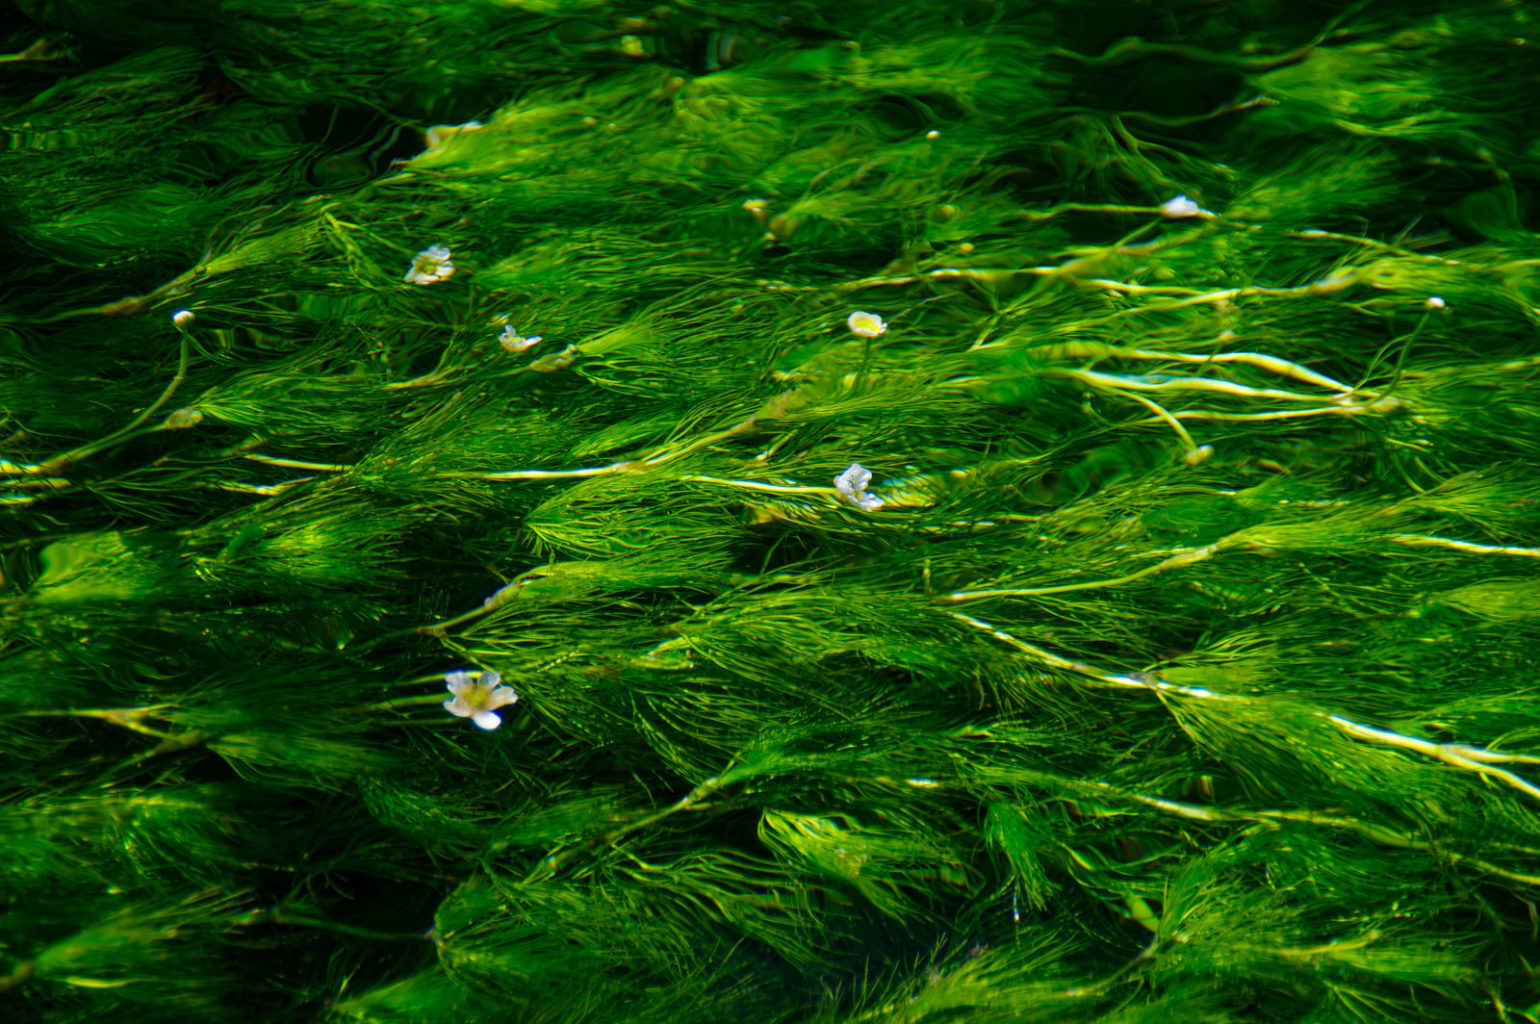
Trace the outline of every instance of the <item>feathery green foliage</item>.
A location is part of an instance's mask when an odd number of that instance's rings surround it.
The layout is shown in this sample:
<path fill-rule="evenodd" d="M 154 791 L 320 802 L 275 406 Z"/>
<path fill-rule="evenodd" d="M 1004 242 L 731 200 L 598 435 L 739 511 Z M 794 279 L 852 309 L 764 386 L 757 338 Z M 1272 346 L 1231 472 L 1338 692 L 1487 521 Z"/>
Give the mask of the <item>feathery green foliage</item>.
<path fill-rule="evenodd" d="M 589 0 L 17 0 L 0 58 L 0 415 L 0 1016 L 9 1021 L 799 1024 L 1540 1021 L 1535 901 L 1540 895 L 1540 305 L 1533 11 L 1510 2 L 1049 2 L 643 5 Z"/>

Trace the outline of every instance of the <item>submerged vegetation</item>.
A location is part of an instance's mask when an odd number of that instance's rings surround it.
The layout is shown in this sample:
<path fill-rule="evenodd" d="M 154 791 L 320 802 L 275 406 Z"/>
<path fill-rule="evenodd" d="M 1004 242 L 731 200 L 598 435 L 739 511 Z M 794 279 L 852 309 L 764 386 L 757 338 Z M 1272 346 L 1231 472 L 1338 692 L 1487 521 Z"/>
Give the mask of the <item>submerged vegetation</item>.
<path fill-rule="evenodd" d="M 1540 674 L 1540 249 L 1529 199 L 1540 173 L 1535 12 L 1501 0 L 1318 2 L 603 3 L 592 0 L 20 0 L 3 28 L 0 339 L 0 1015 L 12 1021 L 793 1023 L 1540 1021 Z"/>

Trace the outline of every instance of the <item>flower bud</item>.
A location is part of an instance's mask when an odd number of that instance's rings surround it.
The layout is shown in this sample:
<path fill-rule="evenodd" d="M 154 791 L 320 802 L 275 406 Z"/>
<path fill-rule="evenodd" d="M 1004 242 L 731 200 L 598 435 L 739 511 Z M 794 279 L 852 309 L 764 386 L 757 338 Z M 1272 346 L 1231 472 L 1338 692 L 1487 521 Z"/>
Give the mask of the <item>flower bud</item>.
<path fill-rule="evenodd" d="M 1185 453 L 1182 458 L 1183 462 L 1190 466 L 1198 466 L 1212 457 L 1214 450 L 1211 445 L 1203 444 Z"/>
<path fill-rule="evenodd" d="M 202 421 L 204 414 L 200 409 L 189 407 L 176 410 L 167 416 L 162 425 L 163 429 L 173 430 L 178 429 L 185 429 L 197 426 Z"/>

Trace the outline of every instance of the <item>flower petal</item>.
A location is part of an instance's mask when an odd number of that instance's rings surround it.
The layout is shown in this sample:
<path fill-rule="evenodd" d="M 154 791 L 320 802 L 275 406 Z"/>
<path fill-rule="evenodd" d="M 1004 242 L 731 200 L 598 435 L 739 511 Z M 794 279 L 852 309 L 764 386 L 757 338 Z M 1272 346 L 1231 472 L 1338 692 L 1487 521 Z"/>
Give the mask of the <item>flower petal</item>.
<path fill-rule="evenodd" d="M 450 250 L 443 245 L 434 245 L 416 254 L 411 267 L 405 275 L 404 280 L 419 285 L 426 285 L 453 276 L 454 270 Z"/>
<path fill-rule="evenodd" d="M 470 672 L 463 670 L 455 670 L 444 674 L 447 690 L 457 696 L 463 695 L 471 689 L 474 685 Z"/>
<path fill-rule="evenodd" d="M 872 478 L 872 472 L 858 463 L 853 463 L 835 479 L 834 484 L 837 490 L 843 495 L 849 496 L 853 492 L 859 492 L 865 490 Z"/>
<path fill-rule="evenodd" d="M 500 686 L 490 692 L 486 702 L 486 708 L 498 708 L 515 703 L 520 697 L 511 687 Z"/>
<path fill-rule="evenodd" d="M 1162 214 L 1169 218 L 1178 219 L 1196 217 L 1213 217 L 1212 213 L 1203 209 L 1194 201 L 1190 199 L 1184 194 L 1178 194 L 1161 205 L 1160 209 Z"/>
<path fill-rule="evenodd" d="M 493 671 L 484 671 L 479 681 L 479 687 L 490 690 L 498 686 L 501 681 L 500 673 Z"/>
<path fill-rule="evenodd" d="M 484 730 L 493 730 L 499 727 L 501 723 L 501 718 L 489 710 L 482 710 L 476 712 L 472 717 L 473 722 L 479 727 Z"/>
<path fill-rule="evenodd" d="M 469 717 L 476 713 L 476 709 L 462 696 L 457 696 L 443 702 L 443 706 L 451 713 L 459 717 Z"/>

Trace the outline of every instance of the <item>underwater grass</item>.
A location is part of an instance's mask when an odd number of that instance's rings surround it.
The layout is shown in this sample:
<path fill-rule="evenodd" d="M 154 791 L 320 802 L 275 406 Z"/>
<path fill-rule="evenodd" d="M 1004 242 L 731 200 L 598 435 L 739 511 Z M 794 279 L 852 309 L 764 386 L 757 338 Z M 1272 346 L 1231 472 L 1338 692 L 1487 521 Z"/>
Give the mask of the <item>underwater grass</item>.
<path fill-rule="evenodd" d="M 1 23 L 0 349 L 0 1014 L 13 1021 L 654 1022 L 1536 1022 L 1540 851 L 1540 414 L 1532 15 L 1523 5 L 1481 2 L 649 5 L 579 1 L 21 0 Z"/>

